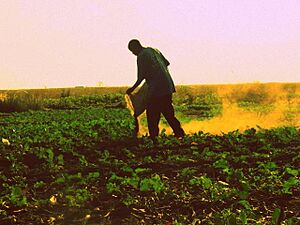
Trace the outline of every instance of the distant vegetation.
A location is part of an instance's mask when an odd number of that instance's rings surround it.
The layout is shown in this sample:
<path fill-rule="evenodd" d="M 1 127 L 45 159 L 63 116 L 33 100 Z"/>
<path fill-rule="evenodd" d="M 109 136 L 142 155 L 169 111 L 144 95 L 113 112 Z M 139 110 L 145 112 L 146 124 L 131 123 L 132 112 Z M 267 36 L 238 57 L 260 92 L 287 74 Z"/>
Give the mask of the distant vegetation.
<path fill-rule="evenodd" d="M 123 95 L 119 93 L 118 93 L 113 94 L 91 95 L 75 96 L 71 96 L 63 97 L 56 99 L 46 99 L 43 101 L 46 108 L 55 109 L 73 109 L 77 108 L 94 107 L 116 108 L 124 108 L 126 107 L 124 99 L 124 95 Z"/>
<path fill-rule="evenodd" d="M 286 105 L 284 116 L 286 120 L 293 121 L 295 117 L 300 111 L 300 83 L 267 83 L 265 84 L 257 83 L 251 84 L 221 85 L 181 85 L 177 86 L 177 91 L 174 95 L 173 101 L 177 115 L 181 120 L 187 122 L 195 119 L 200 120 L 206 120 L 223 114 L 224 106 L 235 105 L 246 111 L 257 113 L 259 115 L 266 115 L 275 109 L 277 105 L 282 104 Z M 18 90 L 0 91 L 0 112 L 8 113 L 13 112 L 21 112 L 31 110 L 58 109 L 75 109 L 91 107 L 118 108 L 125 108 L 126 104 L 124 98 L 124 94 L 127 88 L 123 87 L 84 87 L 80 88 L 67 88 L 45 89 Z"/>
<path fill-rule="evenodd" d="M 255 83 L 251 84 L 221 85 L 181 85 L 177 86 L 177 91 L 174 95 L 174 104 L 178 112 L 184 116 L 194 119 L 208 119 L 221 114 L 225 103 L 236 104 L 243 109 L 263 114 L 267 113 L 274 109 L 276 103 L 284 101 L 290 105 L 290 111 L 297 111 L 297 107 L 300 97 L 300 83 L 272 83 L 268 84 Z M 18 112 L 32 110 L 41 110 L 46 108 L 51 109 L 60 109 L 88 107 L 125 107 L 125 102 L 123 97 L 127 87 L 99 87 L 89 88 L 84 87 L 82 88 L 34 89 L 23 91 L 0 91 L 0 112 Z"/>

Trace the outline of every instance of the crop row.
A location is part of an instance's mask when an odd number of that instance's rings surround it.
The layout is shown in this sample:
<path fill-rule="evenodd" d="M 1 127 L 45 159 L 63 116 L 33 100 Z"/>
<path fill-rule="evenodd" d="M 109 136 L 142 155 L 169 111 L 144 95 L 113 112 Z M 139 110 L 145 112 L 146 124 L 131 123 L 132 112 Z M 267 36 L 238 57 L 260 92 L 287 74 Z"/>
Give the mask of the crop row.
<path fill-rule="evenodd" d="M 221 135 L 213 135 L 201 132 L 187 136 L 181 140 L 162 134 L 156 146 L 146 137 L 138 139 L 133 138 L 134 124 L 128 111 L 124 109 L 108 109 L 90 108 L 83 110 L 61 110 L 57 111 L 20 113 L 1 119 L 0 136 L 1 140 L 0 145 L 0 224 L 88 224 L 233 224 L 295 224 L 299 222 L 300 172 L 300 131 L 294 127 L 279 128 L 268 130 L 249 129 L 242 133 L 236 131 Z"/>

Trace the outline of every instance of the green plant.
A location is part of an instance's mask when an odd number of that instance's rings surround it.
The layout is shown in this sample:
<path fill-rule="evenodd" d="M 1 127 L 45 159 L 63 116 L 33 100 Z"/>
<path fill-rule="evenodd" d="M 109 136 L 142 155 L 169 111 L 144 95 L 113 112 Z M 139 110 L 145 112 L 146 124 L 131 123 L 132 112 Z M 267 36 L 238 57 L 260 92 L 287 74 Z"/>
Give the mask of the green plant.
<path fill-rule="evenodd" d="M 272 224 L 276 225 L 280 224 L 281 209 L 280 208 L 276 208 L 273 213 L 272 216 L 272 222 L 271 220 Z"/>
<path fill-rule="evenodd" d="M 203 188 L 204 189 L 208 190 L 209 189 L 213 186 L 213 183 L 211 179 L 205 176 L 200 176 L 202 177 L 195 177 L 191 179 L 190 178 L 189 184 L 194 185 L 201 185 Z"/>
<path fill-rule="evenodd" d="M 295 186 L 299 184 L 300 182 L 298 178 L 297 178 L 291 177 L 293 178 L 290 178 L 286 181 L 283 183 L 282 192 L 288 194 L 293 194 L 293 193 L 290 189 Z"/>
<path fill-rule="evenodd" d="M 238 221 L 239 215 L 238 215 L 230 209 L 224 209 L 220 212 L 216 213 L 216 215 L 214 219 L 214 224 L 225 225 L 231 225 L 238 224 Z"/>
<path fill-rule="evenodd" d="M 12 186 L 11 188 L 11 192 L 9 198 L 9 199 L 14 205 L 19 206 L 23 206 L 28 204 L 28 201 L 26 196 L 24 196 L 23 191 L 23 189 L 19 186 Z"/>
<path fill-rule="evenodd" d="M 141 180 L 140 185 L 140 190 L 142 191 L 146 191 L 153 190 L 157 193 L 159 193 L 164 190 L 165 186 L 164 182 L 162 181 L 160 176 L 157 173 L 150 178 L 145 178 Z"/>
<path fill-rule="evenodd" d="M 80 206 L 85 203 L 89 200 L 91 196 L 90 192 L 86 189 L 81 188 L 79 189 L 75 189 L 71 187 L 69 187 L 65 189 L 65 198 L 69 206 Z"/>
<path fill-rule="evenodd" d="M 189 177 L 193 175 L 196 171 L 196 169 L 188 167 L 184 168 L 180 171 L 181 176 L 184 176 Z"/>

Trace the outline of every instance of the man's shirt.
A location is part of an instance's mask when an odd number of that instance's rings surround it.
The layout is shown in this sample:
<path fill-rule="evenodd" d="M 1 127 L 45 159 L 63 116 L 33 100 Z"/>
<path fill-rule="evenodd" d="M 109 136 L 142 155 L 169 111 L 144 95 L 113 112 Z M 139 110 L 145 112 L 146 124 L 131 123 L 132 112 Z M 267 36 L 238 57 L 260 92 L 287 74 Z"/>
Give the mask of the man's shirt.
<path fill-rule="evenodd" d="M 174 84 L 167 67 L 170 64 L 161 53 L 159 50 L 152 48 L 148 47 L 143 49 L 137 57 L 138 73 L 138 79 L 141 80 L 145 79 L 148 86 L 148 97 L 157 97 L 166 95 L 171 94 L 175 92 L 175 88 Z"/>

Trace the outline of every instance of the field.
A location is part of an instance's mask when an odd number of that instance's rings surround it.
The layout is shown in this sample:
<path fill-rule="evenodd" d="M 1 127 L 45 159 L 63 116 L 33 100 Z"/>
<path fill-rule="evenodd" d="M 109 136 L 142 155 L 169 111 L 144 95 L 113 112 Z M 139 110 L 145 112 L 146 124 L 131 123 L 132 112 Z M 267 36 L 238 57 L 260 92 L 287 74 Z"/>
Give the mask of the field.
<path fill-rule="evenodd" d="M 179 86 L 174 97 L 176 112 L 188 134 L 181 140 L 174 138 L 165 121 L 161 121 L 162 132 L 157 145 L 153 144 L 146 135 L 145 118 L 141 118 L 142 129 L 139 138 L 135 136 L 133 119 L 124 101 L 124 93 L 127 87 L 113 88 L 89 88 L 1 91 L 0 118 L 0 225 L 51 224 L 93 225 L 104 224 L 159 224 L 163 225 L 196 224 L 300 224 L 300 216 L 300 87 L 300 83 L 288 83 L 223 85 Z"/>

